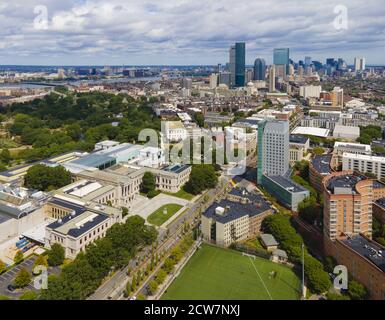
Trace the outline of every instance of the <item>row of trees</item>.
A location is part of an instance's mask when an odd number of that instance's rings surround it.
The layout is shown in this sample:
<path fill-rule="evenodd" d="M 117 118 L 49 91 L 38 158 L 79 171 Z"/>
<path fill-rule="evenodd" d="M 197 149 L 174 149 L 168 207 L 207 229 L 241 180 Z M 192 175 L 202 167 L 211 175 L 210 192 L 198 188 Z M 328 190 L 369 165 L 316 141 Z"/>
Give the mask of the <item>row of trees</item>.
<path fill-rule="evenodd" d="M 53 275 L 49 276 L 48 289 L 41 292 L 40 299 L 47 300 L 83 300 L 98 288 L 104 278 L 114 269 L 120 269 L 127 265 L 130 259 L 143 247 L 151 244 L 156 240 L 157 232 L 152 226 L 145 225 L 145 220 L 138 216 L 132 216 L 127 219 L 125 223 L 115 224 L 107 231 L 106 237 L 97 240 L 86 248 L 85 252 L 80 253 L 74 261 L 63 267 L 62 273 L 58 276 Z"/>
<path fill-rule="evenodd" d="M 303 239 L 296 231 L 290 222 L 290 218 L 287 216 L 279 213 L 279 214 L 272 215 L 263 220 L 262 227 L 264 232 L 273 234 L 275 238 L 279 241 L 280 247 L 288 253 L 289 258 L 292 263 L 299 265 L 302 263 L 302 249 Z M 328 273 L 324 271 L 322 263 L 309 254 L 305 247 L 305 275 L 309 289 L 315 293 L 324 293 L 328 291 L 331 286 L 331 282 Z"/>
<path fill-rule="evenodd" d="M 175 266 L 184 256 L 191 247 L 194 242 L 192 235 L 189 235 L 184 238 L 182 242 L 172 250 L 170 255 L 165 261 L 161 268 L 156 274 L 153 280 L 150 281 L 148 287 L 149 291 L 153 296 L 157 292 L 158 288 L 165 280 L 168 274 L 172 272 Z"/>

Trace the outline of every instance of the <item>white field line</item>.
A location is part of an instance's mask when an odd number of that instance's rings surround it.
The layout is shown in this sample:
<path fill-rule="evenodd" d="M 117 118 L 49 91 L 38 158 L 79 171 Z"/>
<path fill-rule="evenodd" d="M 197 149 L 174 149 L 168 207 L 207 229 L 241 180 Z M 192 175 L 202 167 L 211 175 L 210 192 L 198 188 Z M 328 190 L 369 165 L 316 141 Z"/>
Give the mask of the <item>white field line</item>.
<path fill-rule="evenodd" d="M 273 299 L 268 289 L 259 273 L 256 267 L 250 257 L 249 256 L 250 261 L 259 277 L 264 287 L 270 298 L 270 300 L 274 300 Z"/>

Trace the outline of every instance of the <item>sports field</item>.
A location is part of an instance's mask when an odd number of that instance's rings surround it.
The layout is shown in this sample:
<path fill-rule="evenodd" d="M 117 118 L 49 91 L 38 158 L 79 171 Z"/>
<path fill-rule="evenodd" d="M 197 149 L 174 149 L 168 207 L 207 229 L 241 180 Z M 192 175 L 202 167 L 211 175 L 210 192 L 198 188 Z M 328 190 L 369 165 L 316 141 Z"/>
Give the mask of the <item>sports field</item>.
<path fill-rule="evenodd" d="M 221 299 L 226 300 L 290 300 L 299 299 L 300 295 L 300 280 L 291 269 L 285 266 L 277 264 L 261 258 L 253 259 L 242 255 L 241 253 L 204 244 L 194 255 L 183 269 L 180 274 L 172 283 L 161 299 L 166 300 L 200 299 L 207 300 Z M 276 273 L 274 277 L 272 271 Z"/>

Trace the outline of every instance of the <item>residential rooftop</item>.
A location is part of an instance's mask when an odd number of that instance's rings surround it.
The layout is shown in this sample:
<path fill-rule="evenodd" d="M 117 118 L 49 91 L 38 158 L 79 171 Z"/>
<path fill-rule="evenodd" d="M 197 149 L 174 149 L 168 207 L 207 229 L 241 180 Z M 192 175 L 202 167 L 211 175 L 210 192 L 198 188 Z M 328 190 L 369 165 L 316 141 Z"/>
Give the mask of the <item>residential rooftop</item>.
<path fill-rule="evenodd" d="M 385 248 L 375 243 L 370 241 L 364 237 L 360 235 L 355 236 L 340 241 L 361 256 L 365 257 L 367 259 L 375 265 L 385 273 Z"/>
<path fill-rule="evenodd" d="M 333 177 L 328 181 L 327 188 L 332 194 L 353 194 L 357 193 L 356 186 L 357 183 L 368 178 L 365 177 L 360 175 L 350 174 L 344 174 L 346 175 L 342 175 Z"/>
<path fill-rule="evenodd" d="M 205 217 L 214 219 L 216 221 L 224 224 L 240 218 L 244 216 L 253 216 L 258 215 L 270 209 L 270 206 L 261 198 L 262 202 L 255 202 L 243 203 L 236 201 L 232 201 L 223 199 L 218 202 L 214 202 L 203 214 Z M 217 214 L 215 210 L 219 207 L 225 208 L 225 213 L 222 215 Z"/>

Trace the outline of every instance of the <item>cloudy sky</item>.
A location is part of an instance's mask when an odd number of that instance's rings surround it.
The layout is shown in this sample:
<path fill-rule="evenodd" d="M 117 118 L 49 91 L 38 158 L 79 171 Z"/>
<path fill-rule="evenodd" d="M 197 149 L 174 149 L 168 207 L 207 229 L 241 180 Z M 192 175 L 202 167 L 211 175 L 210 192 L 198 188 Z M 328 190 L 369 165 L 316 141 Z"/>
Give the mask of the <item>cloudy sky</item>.
<path fill-rule="evenodd" d="M 247 49 L 247 63 L 252 63 L 256 57 L 263 57 L 271 64 L 273 47 L 289 47 L 294 60 L 303 59 L 306 54 L 321 61 L 328 57 L 343 57 L 351 64 L 354 56 L 365 56 L 368 64 L 385 64 L 385 11 L 384 0 L 200 0 L 32 0 L 0 0 L 0 64 L 87 65 L 129 65 L 172 64 L 176 65 L 225 63 L 228 59 L 228 48 L 234 41 L 245 41 Z"/>

